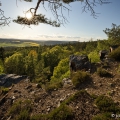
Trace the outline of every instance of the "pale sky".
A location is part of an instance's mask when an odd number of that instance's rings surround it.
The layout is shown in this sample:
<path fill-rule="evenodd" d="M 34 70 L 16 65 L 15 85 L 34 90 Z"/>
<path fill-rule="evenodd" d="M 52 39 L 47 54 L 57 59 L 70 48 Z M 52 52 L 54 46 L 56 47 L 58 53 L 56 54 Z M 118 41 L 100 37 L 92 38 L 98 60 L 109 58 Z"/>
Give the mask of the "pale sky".
<path fill-rule="evenodd" d="M 87 13 L 82 13 L 82 10 L 83 4 L 80 3 L 82 2 L 77 1 L 70 4 L 70 6 L 66 6 L 73 11 L 69 11 L 69 17 L 67 11 L 64 11 L 64 14 L 67 18 L 69 22 L 63 26 L 57 28 L 52 26 L 48 25 L 42 23 L 37 26 L 31 26 L 31 28 L 25 27 L 23 26 L 12 22 L 7 26 L 0 28 L 0 38 L 8 38 L 23 39 L 42 40 L 66 40 L 87 41 L 91 39 L 92 38 L 93 40 L 102 39 L 106 39 L 107 37 L 105 33 L 102 31 L 106 28 L 111 28 L 112 23 L 119 25 L 120 25 L 120 0 L 109 0 L 109 1 L 113 2 L 109 4 L 105 4 L 101 6 L 99 5 L 96 7 L 95 8 L 96 13 L 99 13 L 97 19 L 96 19 L 90 15 L 92 14 L 88 11 Z M 37 0 L 32 0 L 34 1 L 30 3 L 28 2 L 24 2 L 23 0 L 0 0 L 2 2 L 2 6 L 0 6 L 0 9 L 4 10 L 4 13 L 6 17 L 11 17 L 11 19 L 15 19 L 19 15 L 23 16 L 24 14 L 23 12 L 28 10 L 31 7 L 35 7 L 36 5 Z M 46 15 L 46 17 L 50 18 L 53 20 L 55 19 L 52 15 L 49 9 L 48 10 L 46 5 L 47 12 L 41 5 L 39 11 L 38 9 L 38 13 L 42 13 Z"/>

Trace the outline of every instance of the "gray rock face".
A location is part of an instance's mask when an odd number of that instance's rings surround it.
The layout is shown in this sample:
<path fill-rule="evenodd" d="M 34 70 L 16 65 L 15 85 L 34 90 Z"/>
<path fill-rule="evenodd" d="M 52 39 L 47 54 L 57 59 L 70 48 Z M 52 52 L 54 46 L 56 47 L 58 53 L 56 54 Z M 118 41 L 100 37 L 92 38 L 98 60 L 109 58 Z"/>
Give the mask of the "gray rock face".
<path fill-rule="evenodd" d="M 2 74 L 4 75 L 0 75 L 0 86 L 9 87 L 13 84 L 17 84 L 19 82 L 24 79 L 27 79 L 27 77 L 28 76 L 24 75 L 19 76 L 21 75 L 11 74 Z"/>
<path fill-rule="evenodd" d="M 99 52 L 100 60 L 106 59 L 104 58 L 107 58 L 108 52 L 107 50 L 106 50 L 102 50 Z"/>
<path fill-rule="evenodd" d="M 86 71 L 90 69 L 91 68 L 91 64 L 88 58 L 88 56 L 84 55 L 78 56 L 80 55 L 71 55 L 70 58 L 69 62 L 70 60 L 69 64 L 70 68 L 71 71 L 75 71 L 85 69 Z"/>

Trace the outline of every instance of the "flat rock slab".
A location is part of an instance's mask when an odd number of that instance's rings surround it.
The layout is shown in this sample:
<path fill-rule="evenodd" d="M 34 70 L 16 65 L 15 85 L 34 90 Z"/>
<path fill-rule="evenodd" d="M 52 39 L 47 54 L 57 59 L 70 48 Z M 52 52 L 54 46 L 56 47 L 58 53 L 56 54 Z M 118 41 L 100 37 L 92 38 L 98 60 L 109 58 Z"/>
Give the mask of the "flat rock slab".
<path fill-rule="evenodd" d="M 0 86 L 9 87 L 13 84 L 17 84 L 19 82 L 24 79 L 27 79 L 27 76 L 26 75 L 22 75 L 10 74 L 3 74 L 1 75 L 0 76 Z"/>

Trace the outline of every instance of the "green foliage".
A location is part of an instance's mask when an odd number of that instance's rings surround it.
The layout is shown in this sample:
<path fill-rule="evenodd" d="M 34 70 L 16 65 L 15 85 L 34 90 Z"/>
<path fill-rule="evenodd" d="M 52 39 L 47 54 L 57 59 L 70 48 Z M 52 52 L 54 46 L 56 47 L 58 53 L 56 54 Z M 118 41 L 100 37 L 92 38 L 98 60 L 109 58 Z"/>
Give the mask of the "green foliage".
<path fill-rule="evenodd" d="M 57 108 L 56 108 L 48 114 L 38 115 L 31 116 L 30 120 L 72 120 L 74 116 L 73 114 L 73 110 L 68 106 L 64 104 L 62 104 Z"/>
<path fill-rule="evenodd" d="M 110 44 L 108 40 L 99 40 L 97 43 L 97 49 L 98 51 L 103 50 L 109 50 L 109 46 Z"/>
<path fill-rule="evenodd" d="M 120 110 L 119 106 L 117 105 L 119 104 L 114 103 L 114 101 L 110 98 L 106 96 L 102 95 L 98 96 L 95 100 L 95 103 L 99 109 L 100 111 L 100 113 L 96 115 L 91 119 L 94 120 L 112 120 L 116 118 L 114 116 L 113 119 L 111 115 L 113 114 L 111 113 L 119 114 Z"/>
<path fill-rule="evenodd" d="M 49 92 L 59 89 L 57 88 L 61 88 L 63 86 L 62 82 L 56 82 L 54 83 L 47 83 L 45 87 L 45 89 L 48 93 Z"/>
<path fill-rule="evenodd" d="M 106 70 L 101 67 L 97 69 L 97 74 L 101 77 L 112 77 L 112 74 L 110 73 Z"/>
<path fill-rule="evenodd" d="M 28 54 L 28 56 L 26 56 L 25 61 L 25 70 L 26 74 L 31 78 L 29 79 L 34 79 L 35 77 L 35 68 L 37 61 L 37 52 L 35 50 L 31 50 Z"/>
<path fill-rule="evenodd" d="M 77 91 L 74 95 L 72 95 L 63 103 L 68 104 L 71 102 L 76 100 L 80 97 L 86 95 L 90 95 L 84 90 L 79 90 L 81 91 Z"/>
<path fill-rule="evenodd" d="M 9 89 L 10 88 L 0 87 L 0 90 L 2 94 L 4 94 L 8 93 Z"/>
<path fill-rule="evenodd" d="M 109 56 L 117 61 L 120 61 L 120 47 L 119 47 L 116 49 L 112 52 L 111 52 Z"/>
<path fill-rule="evenodd" d="M 73 73 L 72 78 L 73 85 L 76 87 L 79 87 L 81 83 L 88 81 L 91 79 L 90 75 L 88 73 L 81 71 L 76 72 L 78 73 Z"/>
<path fill-rule="evenodd" d="M 60 50 L 59 52 L 59 47 L 55 46 L 57 47 L 54 47 L 47 52 L 44 52 L 42 55 L 42 57 L 44 61 L 44 67 L 50 67 L 50 71 L 51 75 L 51 77 L 54 69 L 54 67 L 56 67 L 57 66 L 60 59 L 59 56 Z"/>
<path fill-rule="evenodd" d="M 24 59 L 22 54 L 20 53 L 16 53 L 11 56 L 7 58 L 6 57 L 5 64 L 5 71 L 8 73 L 23 74 L 24 74 Z"/>
<path fill-rule="evenodd" d="M 111 29 L 107 28 L 104 30 L 103 30 L 108 37 L 108 40 L 109 38 L 112 42 L 113 40 L 112 44 L 115 44 L 119 42 L 120 44 L 120 25 L 116 26 L 118 25 L 112 23 L 112 28 Z"/>
<path fill-rule="evenodd" d="M 98 96 L 94 94 L 91 94 L 91 97 L 94 99 L 96 99 Z"/>
<path fill-rule="evenodd" d="M 50 113 L 48 117 L 49 120 L 72 120 L 73 116 L 73 112 L 71 108 L 64 104 L 61 104 L 63 105 L 59 105 L 61 106 L 57 108 Z"/>
<path fill-rule="evenodd" d="M 58 64 L 58 66 L 54 68 L 53 75 L 51 78 L 51 82 L 56 82 L 60 81 L 61 82 L 63 78 L 69 77 L 70 75 L 69 65 L 69 61 L 67 57 L 66 59 L 62 59 Z"/>
<path fill-rule="evenodd" d="M 41 115 L 42 114 L 31 116 L 31 119 L 29 120 L 73 120 L 74 116 L 73 111 L 68 105 L 69 103 L 76 100 L 80 97 L 87 94 L 88 95 L 89 95 L 85 90 L 81 90 L 77 92 L 73 95 L 72 95 L 66 100 L 61 103 L 59 107 L 56 108 L 52 111 L 50 113 Z"/>
<path fill-rule="evenodd" d="M 93 51 L 88 54 L 88 58 L 91 59 L 92 64 L 93 62 L 96 63 L 100 61 L 100 58 L 98 53 L 95 49 L 95 51 Z"/>
<path fill-rule="evenodd" d="M 9 114 L 18 114 L 19 111 L 20 113 L 21 107 L 21 103 L 22 105 L 21 101 L 17 101 L 19 102 L 15 102 L 12 106 L 9 111 Z"/>
<path fill-rule="evenodd" d="M 8 114 L 13 116 L 13 119 L 16 120 L 28 120 L 30 117 L 30 113 L 32 109 L 31 102 L 30 100 L 24 100 L 26 101 L 21 102 L 23 101 L 18 101 L 13 104 L 10 109 Z"/>
<path fill-rule="evenodd" d="M 28 25 L 38 25 L 39 23 L 43 23 L 51 25 L 55 27 L 60 27 L 60 24 L 56 22 L 58 21 L 52 21 L 49 19 L 45 17 L 46 16 L 42 14 L 38 14 L 34 16 L 33 15 L 31 19 L 28 19 L 25 17 L 18 16 L 17 19 L 16 19 L 12 21 L 19 24 Z"/>
<path fill-rule="evenodd" d="M 118 71 L 116 72 L 120 73 L 120 65 L 119 63 Z"/>
<path fill-rule="evenodd" d="M 97 46 L 96 42 L 90 41 L 88 42 L 87 42 L 85 50 L 87 53 L 91 52 L 95 50 Z"/>
<path fill-rule="evenodd" d="M 113 120 L 113 118 L 111 118 L 111 113 L 107 112 L 105 113 L 99 114 L 93 117 L 92 120 Z"/>
<path fill-rule="evenodd" d="M 18 120 L 29 120 L 30 118 L 30 116 L 28 110 L 22 110 L 23 111 L 20 111 L 19 115 L 14 119 Z"/>
<path fill-rule="evenodd" d="M 119 109 L 118 106 L 114 103 L 112 99 L 106 96 L 101 95 L 100 97 L 99 95 L 95 101 L 95 103 L 100 110 L 100 111 L 105 112 L 115 112 L 115 113 L 119 111 L 120 111 L 120 107 Z"/>
<path fill-rule="evenodd" d="M 2 60 L 0 60 L 0 73 L 1 75 L 4 71 L 4 66 Z"/>

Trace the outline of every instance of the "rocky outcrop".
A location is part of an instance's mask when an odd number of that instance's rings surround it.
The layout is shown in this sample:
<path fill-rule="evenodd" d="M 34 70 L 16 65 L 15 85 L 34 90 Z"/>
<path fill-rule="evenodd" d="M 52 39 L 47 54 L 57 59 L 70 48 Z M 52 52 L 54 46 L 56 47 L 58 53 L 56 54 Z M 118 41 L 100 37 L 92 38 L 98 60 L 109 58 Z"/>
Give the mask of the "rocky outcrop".
<path fill-rule="evenodd" d="M 0 86 L 9 87 L 13 84 L 15 84 L 21 81 L 21 80 L 25 80 L 26 79 L 27 81 L 28 77 L 26 75 L 22 75 L 10 74 L 3 74 L 1 75 L 0 76 Z"/>
<path fill-rule="evenodd" d="M 70 70 L 72 71 L 83 70 L 83 69 L 87 71 L 91 69 L 91 64 L 88 58 L 88 56 L 84 55 L 79 56 L 81 55 L 71 55 L 70 58 L 69 62 Z"/>

